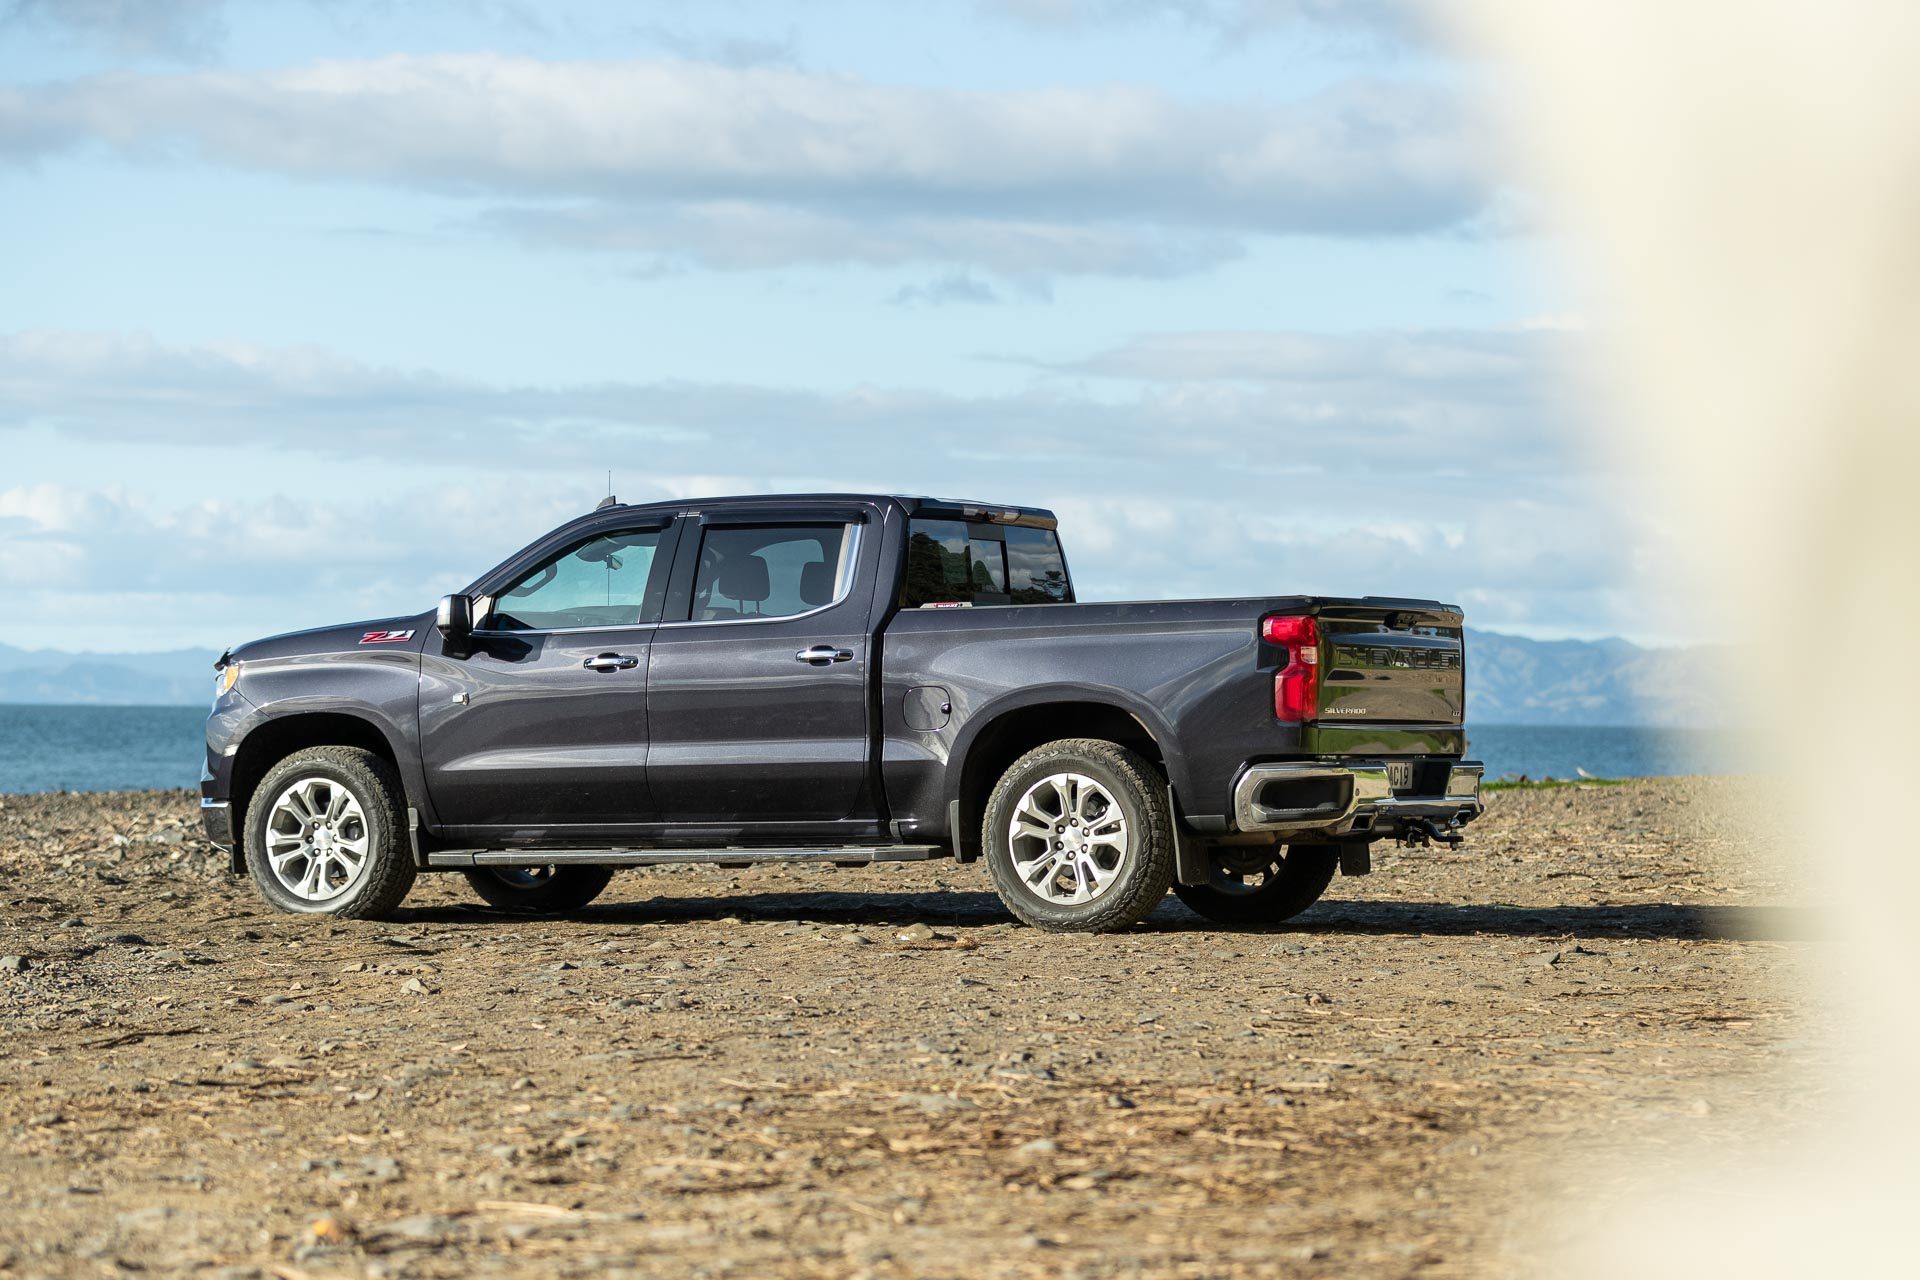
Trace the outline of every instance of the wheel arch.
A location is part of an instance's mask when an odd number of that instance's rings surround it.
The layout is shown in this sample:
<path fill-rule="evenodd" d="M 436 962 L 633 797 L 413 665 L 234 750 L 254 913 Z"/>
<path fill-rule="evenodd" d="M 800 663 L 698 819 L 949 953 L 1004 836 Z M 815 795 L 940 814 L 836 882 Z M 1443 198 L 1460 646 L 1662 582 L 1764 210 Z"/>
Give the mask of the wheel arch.
<path fill-rule="evenodd" d="M 233 872 L 243 874 L 246 824 L 251 801 L 261 779 L 275 764 L 298 751 L 317 746 L 344 746 L 360 748 L 386 760 L 404 780 L 407 775 L 389 730 L 370 717 L 343 711 L 310 711 L 278 716 L 261 722 L 241 739 L 235 752 L 230 791 L 234 837 L 230 855 Z"/>
<path fill-rule="evenodd" d="M 1152 708 L 1118 690 L 1078 687 L 1032 689 L 994 704 L 971 717 L 950 757 L 947 794 L 951 841 L 957 858 L 968 862 L 981 856 L 980 827 L 988 797 L 1000 776 L 1018 757 L 1047 742 L 1072 738 L 1091 738 L 1115 742 L 1139 753 L 1171 778 L 1178 775 L 1181 762 L 1170 729 Z"/>

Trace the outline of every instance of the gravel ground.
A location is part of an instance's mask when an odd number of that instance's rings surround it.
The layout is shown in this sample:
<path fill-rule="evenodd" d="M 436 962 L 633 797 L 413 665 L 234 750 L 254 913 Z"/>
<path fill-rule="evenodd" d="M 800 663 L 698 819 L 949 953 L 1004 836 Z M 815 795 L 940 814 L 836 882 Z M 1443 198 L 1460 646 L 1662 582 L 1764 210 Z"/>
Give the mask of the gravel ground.
<path fill-rule="evenodd" d="M 337 922 L 273 915 L 197 836 L 188 792 L 0 798 L 0 1275 L 467 1276 L 500 1273 L 723 1276 L 1539 1275 L 1560 1209 L 1609 1194 L 1626 1152 L 1642 1172 L 1695 1136 L 1730 1142 L 1808 1114 L 1799 1079 L 1818 1052 L 1801 991 L 1817 940 L 1777 850 L 1727 832 L 1745 783 L 1674 778 L 1605 787 L 1499 793 L 1462 852 L 1375 850 L 1375 875 L 1336 881 L 1327 901 L 1283 929 L 1235 932 L 1203 923 L 1170 898 L 1141 929 L 1106 937 L 1049 936 L 1011 923 L 978 866 L 631 870 L 577 918 L 534 922 L 488 913 L 456 876 L 424 876 L 395 922 Z"/>

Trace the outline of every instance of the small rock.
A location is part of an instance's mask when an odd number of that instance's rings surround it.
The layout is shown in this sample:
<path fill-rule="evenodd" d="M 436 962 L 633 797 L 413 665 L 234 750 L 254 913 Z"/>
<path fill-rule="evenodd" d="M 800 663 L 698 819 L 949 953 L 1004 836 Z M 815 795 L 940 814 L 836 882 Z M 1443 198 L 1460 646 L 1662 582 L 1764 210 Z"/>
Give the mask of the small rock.
<path fill-rule="evenodd" d="M 375 1248 L 417 1244 L 428 1245 L 440 1244 L 453 1230 L 457 1221 L 450 1216 L 435 1214 L 424 1214 L 396 1220 L 378 1226 L 369 1233 L 369 1243 Z"/>
<path fill-rule="evenodd" d="M 664 971 L 677 972 L 687 971 L 690 967 L 686 962 L 676 959 L 672 959 L 665 962 L 661 967 Z"/>
<path fill-rule="evenodd" d="M 1111 1109 L 1121 1110 L 1133 1109 L 1137 1106 L 1132 1100 L 1121 1094 L 1115 1093 L 1107 1096 L 1106 1106 Z"/>
<path fill-rule="evenodd" d="M 931 927 L 923 923 L 917 923 L 899 931 L 895 936 L 898 941 L 911 943 L 928 942 L 934 940 L 935 934 Z"/>
<path fill-rule="evenodd" d="M 420 995 L 433 995 L 433 990 L 418 977 L 412 977 L 402 984 L 402 990 L 409 993 Z"/>
<path fill-rule="evenodd" d="M 1563 957 L 1562 952 L 1558 951 L 1540 954 L 1534 957 L 1533 963 L 1542 967 L 1548 967 L 1558 965 Z"/>
<path fill-rule="evenodd" d="M 549 970 L 557 972 L 575 970 L 578 966 L 572 962 L 563 960 L 548 966 Z"/>
<path fill-rule="evenodd" d="M 0 971 L 12 973 L 22 973 L 30 970 L 32 966 L 26 957 L 17 955 L 0 956 Z"/>
<path fill-rule="evenodd" d="M 326 1245 L 338 1245 L 347 1243 L 354 1237 L 354 1229 L 351 1223 L 343 1219 L 331 1217 L 323 1217 L 311 1223 L 307 1229 L 307 1235 L 313 1242 Z"/>
<path fill-rule="evenodd" d="M 256 1072 L 263 1070 L 263 1066 L 260 1062 L 250 1059 L 240 1059 L 223 1064 L 220 1069 L 221 1074 L 240 1074 Z"/>
<path fill-rule="evenodd" d="M 361 1163 L 362 1173 L 368 1179 L 375 1182 L 392 1182 L 399 1181 L 402 1175 L 399 1163 L 395 1158 L 383 1156 L 366 1158 Z"/>
<path fill-rule="evenodd" d="M 1051 1155 L 1058 1151 L 1058 1144 L 1051 1139 L 1039 1138 L 1022 1144 L 1016 1148 L 1016 1153 L 1031 1156 Z"/>
<path fill-rule="evenodd" d="M 873 939 L 864 934 L 854 930 L 842 936 L 841 940 L 844 944 L 859 946 L 872 945 Z"/>
<path fill-rule="evenodd" d="M 82 919 L 78 917 L 71 917 L 60 922 L 59 927 L 63 929 L 74 929 L 86 927 L 86 922 Z"/>
<path fill-rule="evenodd" d="M 950 1094 L 914 1093 L 901 1096 L 903 1101 L 927 1114 L 937 1114 L 950 1112 L 976 1110 L 978 1105 L 973 1102 Z"/>

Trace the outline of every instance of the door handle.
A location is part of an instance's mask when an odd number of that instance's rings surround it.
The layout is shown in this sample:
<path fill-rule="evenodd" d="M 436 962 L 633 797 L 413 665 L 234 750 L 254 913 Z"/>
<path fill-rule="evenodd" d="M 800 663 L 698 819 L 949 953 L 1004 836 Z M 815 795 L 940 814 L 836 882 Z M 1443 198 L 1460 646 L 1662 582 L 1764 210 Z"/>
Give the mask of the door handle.
<path fill-rule="evenodd" d="M 639 665 L 639 659 L 635 656 L 612 653 L 606 653 L 585 659 L 582 665 L 588 669 L 603 672 L 633 669 Z"/>
<path fill-rule="evenodd" d="M 837 648 L 825 645 L 815 645 L 798 652 L 795 656 L 797 661 L 819 666 L 825 666 L 832 663 L 850 661 L 854 656 L 853 651 L 845 648 Z"/>

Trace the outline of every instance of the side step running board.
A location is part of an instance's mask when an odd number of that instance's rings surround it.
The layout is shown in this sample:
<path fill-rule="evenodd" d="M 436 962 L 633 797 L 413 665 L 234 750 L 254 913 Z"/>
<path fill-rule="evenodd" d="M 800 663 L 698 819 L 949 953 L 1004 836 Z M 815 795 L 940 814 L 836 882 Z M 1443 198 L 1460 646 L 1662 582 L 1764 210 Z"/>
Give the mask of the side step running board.
<path fill-rule="evenodd" d="M 427 866 L 435 868 L 572 865 L 641 866 L 688 863 L 738 867 L 777 862 L 825 862 L 847 867 L 876 863 L 922 861 L 950 855 L 945 845 L 898 845 L 784 849 L 755 848 L 607 850 L 477 850 L 434 852 L 427 854 Z"/>

